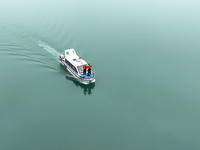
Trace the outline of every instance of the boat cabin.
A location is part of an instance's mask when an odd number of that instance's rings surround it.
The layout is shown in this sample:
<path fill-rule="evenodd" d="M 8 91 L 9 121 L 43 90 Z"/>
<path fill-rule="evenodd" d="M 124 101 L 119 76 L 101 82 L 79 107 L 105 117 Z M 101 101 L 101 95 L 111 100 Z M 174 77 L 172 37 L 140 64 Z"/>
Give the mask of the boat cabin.
<path fill-rule="evenodd" d="M 81 74 L 83 73 L 83 66 L 88 64 L 86 63 L 88 62 L 85 62 L 81 57 L 77 56 L 77 55 L 74 49 L 67 49 L 69 50 L 65 50 L 65 61 L 76 73 Z"/>

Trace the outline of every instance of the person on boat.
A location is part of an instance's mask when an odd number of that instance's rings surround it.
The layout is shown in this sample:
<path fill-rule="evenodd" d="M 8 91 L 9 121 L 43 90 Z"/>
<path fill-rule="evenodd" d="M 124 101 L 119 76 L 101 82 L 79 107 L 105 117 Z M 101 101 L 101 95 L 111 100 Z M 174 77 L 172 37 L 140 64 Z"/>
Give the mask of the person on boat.
<path fill-rule="evenodd" d="M 86 74 L 86 68 L 87 68 L 85 64 L 83 67 L 83 74 Z"/>
<path fill-rule="evenodd" d="M 75 67 L 72 67 L 72 69 L 76 72 L 77 72 Z"/>
<path fill-rule="evenodd" d="M 88 76 L 92 75 L 91 74 L 91 67 L 92 67 L 89 63 L 87 67 L 88 69 Z"/>

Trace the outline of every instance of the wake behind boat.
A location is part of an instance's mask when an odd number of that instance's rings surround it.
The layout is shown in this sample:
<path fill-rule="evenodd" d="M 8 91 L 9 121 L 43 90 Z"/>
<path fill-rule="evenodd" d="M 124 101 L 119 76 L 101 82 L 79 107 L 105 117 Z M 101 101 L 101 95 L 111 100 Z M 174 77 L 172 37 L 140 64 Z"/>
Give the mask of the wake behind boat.
<path fill-rule="evenodd" d="M 77 55 L 74 49 L 67 49 L 66 51 L 65 49 L 64 55 L 59 55 L 59 59 L 61 64 L 76 78 L 82 83 L 87 84 L 95 82 L 95 74 L 91 69 L 91 68 L 90 64 L 86 64 L 88 63 L 81 58 L 82 57 L 77 56 Z M 84 66 L 88 66 L 87 68 Z"/>

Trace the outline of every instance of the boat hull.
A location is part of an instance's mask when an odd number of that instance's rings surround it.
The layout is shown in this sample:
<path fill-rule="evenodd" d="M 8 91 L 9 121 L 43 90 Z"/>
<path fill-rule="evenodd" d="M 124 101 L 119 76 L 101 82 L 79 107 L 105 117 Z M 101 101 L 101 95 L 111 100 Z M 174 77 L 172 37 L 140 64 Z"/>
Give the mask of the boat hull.
<path fill-rule="evenodd" d="M 90 78 L 87 78 L 83 77 L 88 75 L 84 75 L 82 74 L 80 75 L 77 73 L 69 66 L 65 63 L 64 59 L 60 59 L 60 63 L 64 68 L 65 66 L 66 70 L 68 70 L 74 78 L 75 78 L 80 82 L 84 84 L 88 84 L 93 83 L 97 80 L 95 80 L 95 76 L 94 72 L 90 72 L 94 75 Z"/>

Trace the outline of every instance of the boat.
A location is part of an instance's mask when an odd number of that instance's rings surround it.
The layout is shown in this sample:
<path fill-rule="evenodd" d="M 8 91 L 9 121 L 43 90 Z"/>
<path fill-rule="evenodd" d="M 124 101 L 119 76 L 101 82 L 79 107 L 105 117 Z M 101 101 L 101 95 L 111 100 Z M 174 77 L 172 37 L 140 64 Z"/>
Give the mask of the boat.
<path fill-rule="evenodd" d="M 91 70 L 91 74 L 88 74 L 88 70 L 86 70 L 86 74 L 83 73 L 83 67 L 84 65 L 88 66 L 88 63 L 76 54 L 75 50 L 73 49 L 68 49 L 64 51 L 64 54 L 60 54 L 59 56 L 60 64 L 66 68 L 72 75 L 75 78 L 80 82 L 84 84 L 94 83 L 96 81 L 95 77 L 95 73 Z"/>

